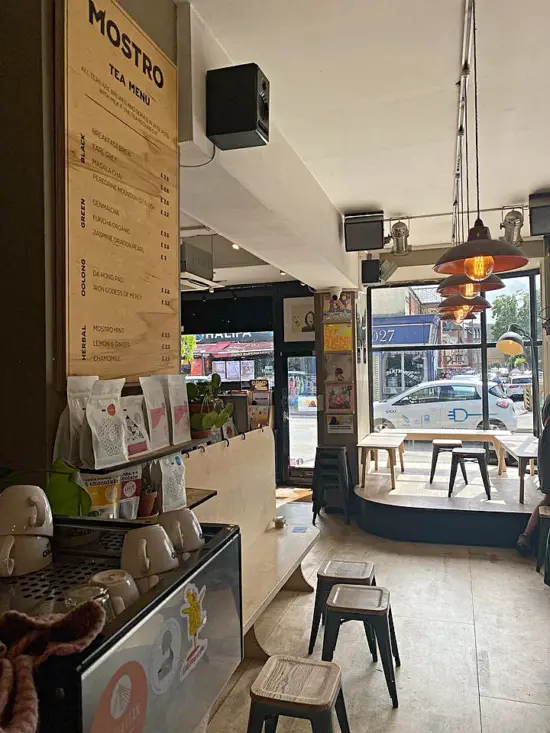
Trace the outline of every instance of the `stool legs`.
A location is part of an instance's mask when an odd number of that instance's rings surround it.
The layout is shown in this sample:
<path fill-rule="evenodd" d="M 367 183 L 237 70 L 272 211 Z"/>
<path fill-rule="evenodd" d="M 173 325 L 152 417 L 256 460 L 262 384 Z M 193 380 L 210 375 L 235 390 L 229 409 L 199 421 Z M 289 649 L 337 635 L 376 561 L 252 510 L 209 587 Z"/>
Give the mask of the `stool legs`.
<path fill-rule="evenodd" d="M 310 719 L 312 730 L 313 733 L 334 733 L 334 729 L 332 715 L 332 711 L 324 711 L 319 713 Z"/>
<path fill-rule="evenodd" d="M 371 620 L 375 631 L 386 681 L 394 709 L 398 707 L 398 701 L 396 684 L 394 667 L 392 655 L 392 646 L 390 634 L 389 616 L 381 616 Z"/>
<path fill-rule="evenodd" d="M 431 469 L 429 483 L 432 484 L 435 474 L 438 459 L 439 451 L 439 447 L 434 445 L 432 450 L 432 454 Z"/>
<path fill-rule="evenodd" d="M 276 733 L 278 722 L 279 715 L 273 715 L 265 719 L 265 733 Z"/>
<path fill-rule="evenodd" d="M 479 462 L 479 466 L 485 490 L 488 500 L 492 499 L 491 498 L 491 494 L 490 483 L 487 465 L 486 459 L 480 457 Z"/>
<path fill-rule="evenodd" d="M 396 666 L 399 667 L 401 663 L 400 664 L 400 659 L 398 649 L 393 620 L 391 608 L 389 610 L 389 624 L 391 643 L 393 654 L 395 661 Z"/>
<path fill-rule="evenodd" d="M 318 633 L 320 622 L 324 614 L 325 606 L 327 598 L 327 595 L 322 583 L 318 580 L 317 584 L 314 608 L 311 632 L 310 637 L 308 652 L 311 655 L 314 649 Z"/>
<path fill-rule="evenodd" d="M 322 661 L 332 661 L 340 628 L 341 620 L 335 613 L 327 612 L 325 614 L 325 630 L 323 642 L 322 657 Z"/>
<path fill-rule="evenodd" d="M 341 688 L 335 704 L 335 708 L 341 732 L 342 733 L 351 733 L 350 730 L 344 698 L 343 693 Z"/>
<path fill-rule="evenodd" d="M 262 707 L 252 701 L 249 714 L 247 733 L 262 733 L 264 726 L 264 722 L 266 718 L 266 714 Z"/>
<path fill-rule="evenodd" d="M 371 626 L 368 622 L 364 621 L 363 623 L 366 636 L 368 644 L 371 654 L 373 662 L 376 663 L 378 658 L 377 655 L 376 639 L 374 631 Z"/>
<path fill-rule="evenodd" d="M 465 484 L 468 484 L 468 480 L 467 476 L 465 463 L 464 459 L 459 459 L 459 462 L 463 478 L 465 482 Z"/>
<path fill-rule="evenodd" d="M 458 457 L 454 455 L 452 457 L 449 484 L 448 495 L 449 499 L 452 495 L 452 493 L 454 486 L 458 465 Z"/>

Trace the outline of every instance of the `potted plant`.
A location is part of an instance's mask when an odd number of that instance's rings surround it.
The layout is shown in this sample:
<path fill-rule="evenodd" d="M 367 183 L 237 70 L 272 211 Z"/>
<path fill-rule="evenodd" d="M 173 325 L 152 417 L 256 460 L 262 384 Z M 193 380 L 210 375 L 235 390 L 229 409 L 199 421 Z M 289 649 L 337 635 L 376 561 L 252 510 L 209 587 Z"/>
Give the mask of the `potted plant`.
<path fill-rule="evenodd" d="M 195 439 L 207 439 L 211 437 L 212 427 L 221 428 L 233 414 L 233 403 L 225 404 L 219 396 L 221 389 L 221 377 L 216 373 L 211 376 L 211 382 L 187 382 L 187 389 L 190 415 L 191 437 Z"/>

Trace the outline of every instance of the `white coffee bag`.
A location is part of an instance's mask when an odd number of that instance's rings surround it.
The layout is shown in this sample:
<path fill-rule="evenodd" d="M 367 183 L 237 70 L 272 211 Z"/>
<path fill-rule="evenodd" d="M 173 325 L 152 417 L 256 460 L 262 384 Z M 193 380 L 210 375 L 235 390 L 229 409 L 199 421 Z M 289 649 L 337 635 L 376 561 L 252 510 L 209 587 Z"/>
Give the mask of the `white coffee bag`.
<path fill-rule="evenodd" d="M 81 377 L 69 376 L 67 379 L 67 406 L 69 414 L 69 454 L 61 457 L 65 458 L 69 463 L 75 466 L 81 465 L 80 460 L 80 444 L 81 434 L 86 418 L 86 406 L 94 384 L 100 378 L 96 376 Z"/>
<path fill-rule="evenodd" d="M 125 417 L 121 405 L 121 392 L 124 385 L 125 378 L 109 380 L 98 380 L 94 384 L 86 406 L 86 423 L 81 433 L 80 452 L 84 465 L 96 468 L 104 468 L 125 462 L 128 458 Z"/>
<path fill-rule="evenodd" d="M 173 445 L 191 441 L 189 410 L 185 375 L 181 374 L 175 375 L 155 375 L 151 378 L 159 381 L 162 385 L 169 413 L 170 435 L 170 440 Z"/>
<path fill-rule="evenodd" d="M 145 421 L 144 408 L 144 399 L 143 395 L 130 395 L 121 397 L 121 403 L 125 418 L 127 438 L 128 453 L 129 457 L 137 456 L 150 450 L 150 445 L 149 438 Z"/>
<path fill-rule="evenodd" d="M 156 450 L 168 446 L 170 441 L 167 404 L 162 383 L 154 377 L 140 377 L 140 382 L 145 400 L 148 430 L 151 450 Z"/>
<path fill-rule="evenodd" d="M 153 461 L 150 468 L 151 481 L 159 496 L 158 505 L 162 513 L 173 510 L 185 507 L 187 504 L 184 461 L 180 454 L 173 454 L 160 459 Z"/>

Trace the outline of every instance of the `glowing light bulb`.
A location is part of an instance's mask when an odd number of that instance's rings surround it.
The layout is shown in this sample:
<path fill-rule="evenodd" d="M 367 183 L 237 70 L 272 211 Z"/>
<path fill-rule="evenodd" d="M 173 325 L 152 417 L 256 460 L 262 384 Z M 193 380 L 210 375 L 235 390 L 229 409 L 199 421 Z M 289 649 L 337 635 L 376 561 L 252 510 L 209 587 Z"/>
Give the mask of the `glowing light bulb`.
<path fill-rule="evenodd" d="M 467 258 L 464 262 L 464 273 L 472 280 L 478 282 L 482 281 L 489 277 L 492 273 L 494 268 L 494 261 L 493 257 L 480 255 L 471 258 Z"/>
<path fill-rule="evenodd" d="M 458 285 L 459 293 L 466 299 L 472 299 L 479 295 L 481 291 L 480 284 L 473 282 Z"/>

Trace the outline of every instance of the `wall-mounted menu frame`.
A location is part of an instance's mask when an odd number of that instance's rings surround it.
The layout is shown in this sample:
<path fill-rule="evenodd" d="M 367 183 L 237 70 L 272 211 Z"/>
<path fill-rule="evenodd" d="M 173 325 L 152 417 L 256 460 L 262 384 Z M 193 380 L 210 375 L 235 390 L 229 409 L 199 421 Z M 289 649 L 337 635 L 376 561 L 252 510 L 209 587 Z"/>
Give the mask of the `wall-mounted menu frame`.
<path fill-rule="evenodd" d="M 126 377 L 129 382 L 148 374 L 178 372 L 180 347 L 179 280 L 177 68 L 114 0 L 58 0 L 57 81 L 64 124 L 57 123 L 59 157 L 61 161 L 58 195 L 62 208 L 57 214 L 61 236 L 58 275 L 65 284 L 59 300 L 64 317 L 65 347 L 63 358 L 67 375 L 98 375 L 103 378 Z"/>

